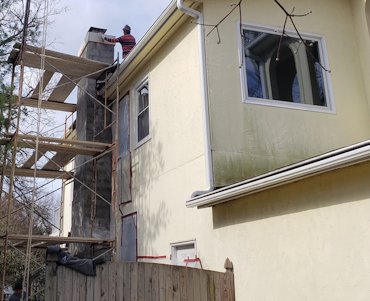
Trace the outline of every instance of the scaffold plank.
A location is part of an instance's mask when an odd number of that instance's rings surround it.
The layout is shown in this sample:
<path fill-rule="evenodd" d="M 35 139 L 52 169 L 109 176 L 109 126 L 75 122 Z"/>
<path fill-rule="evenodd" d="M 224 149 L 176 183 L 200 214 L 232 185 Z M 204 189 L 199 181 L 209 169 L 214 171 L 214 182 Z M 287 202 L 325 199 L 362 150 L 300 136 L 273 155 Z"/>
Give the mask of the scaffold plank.
<path fill-rule="evenodd" d="M 99 149 L 90 148 L 75 146 L 59 144 L 56 144 L 40 142 L 38 144 L 38 150 L 44 152 L 49 151 L 62 152 L 67 154 L 82 155 L 93 156 L 98 155 L 102 151 Z M 18 143 L 18 147 L 21 148 L 26 148 L 35 149 L 36 147 L 36 143 L 35 141 L 23 140 L 19 139 Z"/>
<path fill-rule="evenodd" d="M 110 144 L 102 144 L 106 147 L 101 147 L 101 145 L 91 142 L 84 145 L 84 141 L 78 141 L 78 144 L 75 140 L 59 139 L 62 140 L 68 140 L 66 141 L 60 141 L 56 138 L 39 137 L 38 150 L 42 152 L 51 151 L 59 152 L 67 154 L 78 155 L 96 156 L 104 151 Z M 36 137 L 33 139 L 26 139 L 19 137 L 17 145 L 20 148 L 36 149 Z M 4 145 L 12 142 L 11 138 L 4 138 L 0 140 L 0 144 Z M 61 143 L 49 143 L 51 139 L 56 141 Z M 77 145 L 81 143 L 81 147 Z"/>
<path fill-rule="evenodd" d="M 58 111 L 69 112 L 75 112 L 76 110 L 76 105 L 74 104 L 58 102 L 48 100 L 48 101 L 43 100 L 41 103 L 41 108 L 46 109 Z M 21 105 L 27 106 L 29 107 L 33 107 L 37 108 L 38 106 L 38 101 L 37 99 L 27 98 L 23 98 L 21 101 Z"/>
<path fill-rule="evenodd" d="M 69 173 L 61 171 L 52 171 L 42 170 L 38 169 L 35 176 L 34 171 L 34 169 L 21 168 L 17 167 L 19 168 L 15 168 L 15 176 L 26 177 L 32 177 L 36 176 L 36 178 L 49 178 L 54 179 L 52 178 L 65 179 L 70 179 L 71 177 L 71 173 Z M 11 175 L 11 168 L 9 165 L 8 167 L 4 167 L 3 171 L 4 175 L 8 177 Z M 1 165 L 0 164 L 0 168 L 3 168 Z"/>
<path fill-rule="evenodd" d="M 64 102 L 71 93 L 76 86 L 77 82 L 76 83 L 76 84 L 71 81 L 72 79 L 73 81 L 77 78 L 72 76 L 66 77 L 68 76 L 62 76 L 56 86 L 56 87 L 50 95 L 48 99 L 48 101 L 59 102 Z"/>
<path fill-rule="evenodd" d="M 54 72 L 49 71 L 45 71 L 42 76 L 43 82 L 42 92 L 45 88 L 50 81 L 54 74 Z M 39 92 L 40 88 L 41 78 L 34 90 L 32 96 L 31 94 L 31 98 L 38 99 Z"/>
<path fill-rule="evenodd" d="M 67 75 L 79 77 L 86 77 L 95 79 L 99 78 L 102 72 L 97 72 L 109 66 L 109 64 L 99 63 L 94 61 L 86 63 L 82 61 L 72 61 L 63 59 L 59 57 L 45 55 L 45 63 L 44 67 L 45 71 L 54 72 L 58 72 Z M 24 65 L 31 68 L 40 69 L 41 63 L 41 56 L 29 51 L 25 51 L 23 58 Z M 18 57 L 19 50 L 13 48 L 12 53 L 9 57 L 8 61 Z"/>
<path fill-rule="evenodd" d="M 42 235 L 32 235 L 31 238 L 32 244 L 32 248 L 45 248 L 50 245 L 56 245 L 69 243 L 73 243 L 94 244 L 112 246 L 115 240 L 111 239 L 93 238 L 83 237 L 58 237 Z M 22 248 L 27 247 L 28 235 L 24 234 L 8 234 L 8 239 L 12 242 L 14 247 Z M 5 235 L 0 237 L 0 239 L 5 239 Z"/>
<path fill-rule="evenodd" d="M 74 154 L 56 153 L 42 168 L 42 170 L 59 170 L 67 164 L 70 160 L 74 158 Z"/>
<path fill-rule="evenodd" d="M 77 56 L 59 52 L 53 50 L 45 49 L 45 53 L 47 56 L 56 57 L 66 60 L 66 61 L 95 66 L 97 70 L 101 69 L 108 65 L 108 64 L 102 62 L 84 58 Z M 26 45 L 27 52 L 28 51 L 30 51 L 34 53 L 41 54 L 42 52 L 42 48 L 29 45 Z M 15 43 L 14 48 L 20 49 L 20 43 Z"/>
<path fill-rule="evenodd" d="M 34 151 L 30 158 L 20 167 L 23 168 L 31 168 L 35 163 L 36 156 L 36 152 Z M 39 159 L 43 156 L 45 152 L 39 152 L 38 156 L 38 160 Z"/>
<path fill-rule="evenodd" d="M 43 142 L 47 142 L 64 143 L 74 145 L 82 145 L 86 147 L 91 147 L 97 149 L 105 149 L 111 146 L 111 144 L 99 142 L 89 141 L 76 140 L 61 138 L 47 137 L 39 136 L 39 141 Z M 28 135 L 20 134 L 17 136 L 21 139 L 24 139 L 35 140 L 36 136 L 32 135 Z M 10 134 L 5 134 L 6 137 L 12 137 L 12 135 Z"/>

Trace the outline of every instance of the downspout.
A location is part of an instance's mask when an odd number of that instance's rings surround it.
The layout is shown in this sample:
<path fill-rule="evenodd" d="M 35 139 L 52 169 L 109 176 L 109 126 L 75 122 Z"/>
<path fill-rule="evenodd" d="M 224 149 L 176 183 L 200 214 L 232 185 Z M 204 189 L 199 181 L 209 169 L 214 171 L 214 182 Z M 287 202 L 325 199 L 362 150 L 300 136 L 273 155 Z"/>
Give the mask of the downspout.
<path fill-rule="evenodd" d="M 211 148 L 211 138 L 209 108 L 208 89 L 207 91 L 208 84 L 206 66 L 205 38 L 204 30 L 202 26 L 204 23 L 204 18 L 202 13 L 198 11 L 188 7 L 184 5 L 184 0 L 177 0 L 177 6 L 180 11 L 196 19 L 198 28 L 199 45 L 200 53 L 200 66 L 201 86 L 202 100 L 203 122 L 203 131 L 205 150 L 204 149 L 206 168 L 207 188 L 202 191 L 194 191 L 191 196 L 191 198 L 210 192 L 214 190 L 213 171 L 212 157 Z"/>

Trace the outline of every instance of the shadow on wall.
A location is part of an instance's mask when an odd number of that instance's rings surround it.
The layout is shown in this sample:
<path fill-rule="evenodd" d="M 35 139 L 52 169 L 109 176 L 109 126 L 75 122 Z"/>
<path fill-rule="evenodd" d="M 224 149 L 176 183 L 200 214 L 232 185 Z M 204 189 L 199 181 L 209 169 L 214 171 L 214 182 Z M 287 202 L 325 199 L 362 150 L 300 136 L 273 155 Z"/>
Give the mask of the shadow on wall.
<path fill-rule="evenodd" d="M 370 199 L 370 188 L 369 181 L 367 176 L 370 172 L 370 163 L 368 162 L 347 168 L 320 175 L 314 177 L 289 184 L 253 195 L 237 200 L 218 205 L 213 208 L 213 224 L 215 229 L 242 223 L 246 223 L 278 216 L 292 214 L 304 211 L 342 204 L 366 199 Z"/>
<path fill-rule="evenodd" d="M 157 183 L 159 177 L 163 172 L 164 168 L 163 151 L 163 146 L 161 142 L 156 139 L 156 134 L 158 130 L 157 124 L 152 124 L 151 129 L 151 139 L 137 149 L 138 154 L 133 161 L 132 171 L 134 176 L 133 181 L 134 184 L 132 192 L 134 201 L 134 205 L 138 213 L 138 240 L 144 237 L 143 241 L 138 242 L 139 248 L 139 252 L 147 253 L 138 255 L 151 255 L 153 250 L 152 244 L 165 228 L 168 222 L 169 216 L 169 211 L 165 202 L 157 198 L 151 198 L 152 195 L 159 195 L 161 191 L 169 188 L 163 187 L 159 187 Z"/>

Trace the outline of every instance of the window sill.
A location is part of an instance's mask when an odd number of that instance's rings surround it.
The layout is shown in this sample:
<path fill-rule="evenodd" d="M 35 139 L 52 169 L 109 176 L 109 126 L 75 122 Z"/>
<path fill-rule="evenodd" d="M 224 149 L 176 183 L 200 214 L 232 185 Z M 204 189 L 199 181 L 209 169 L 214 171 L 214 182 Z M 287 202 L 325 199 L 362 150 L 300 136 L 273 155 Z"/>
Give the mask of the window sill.
<path fill-rule="evenodd" d="M 146 143 L 151 140 L 151 136 L 149 135 L 147 136 L 140 141 L 138 142 L 136 142 L 136 144 L 134 148 L 135 150 L 139 148 Z"/>
<path fill-rule="evenodd" d="M 256 98 L 249 98 L 245 100 L 243 100 L 243 103 L 249 104 L 253 104 L 265 106 L 269 106 L 283 108 L 308 111 L 317 112 L 328 113 L 335 114 L 336 113 L 334 109 L 330 107 L 328 107 L 313 105 L 304 104 L 291 102 L 275 100 L 271 100 Z"/>

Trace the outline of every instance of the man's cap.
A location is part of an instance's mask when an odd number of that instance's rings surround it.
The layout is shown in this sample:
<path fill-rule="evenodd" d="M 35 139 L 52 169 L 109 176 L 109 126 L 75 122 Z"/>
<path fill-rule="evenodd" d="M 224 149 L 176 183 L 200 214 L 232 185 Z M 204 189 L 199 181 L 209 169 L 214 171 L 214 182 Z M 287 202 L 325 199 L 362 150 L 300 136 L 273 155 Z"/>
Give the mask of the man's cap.
<path fill-rule="evenodd" d="M 127 31 L 131 31 L 131 27 L 128 25 L 126 25 L 121 29 Z"/>

